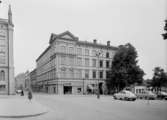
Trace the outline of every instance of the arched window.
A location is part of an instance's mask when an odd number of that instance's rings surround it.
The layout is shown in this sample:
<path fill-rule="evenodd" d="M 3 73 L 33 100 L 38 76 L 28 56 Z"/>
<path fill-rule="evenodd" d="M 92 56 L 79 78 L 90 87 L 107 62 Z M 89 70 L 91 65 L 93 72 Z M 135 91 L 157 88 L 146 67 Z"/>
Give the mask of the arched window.
<path fill-rule="evenodd" d="M 0 72 L 0 80 L 4 81 L 5 79 L 5 73 L 2 69 Z"/>
<path fill-rule="evenodd" d="M 109 52 L 106 53 L 106 58 L 109 58 Z"/>

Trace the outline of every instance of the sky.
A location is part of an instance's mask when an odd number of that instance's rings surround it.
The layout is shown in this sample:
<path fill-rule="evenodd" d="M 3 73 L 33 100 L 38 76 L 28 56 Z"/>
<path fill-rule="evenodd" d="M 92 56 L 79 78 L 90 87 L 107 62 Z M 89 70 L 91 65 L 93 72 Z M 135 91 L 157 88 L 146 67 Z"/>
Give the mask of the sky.
<path fill-rule="evenodd" d="M 138 54 L 138 64 L 144 71 L 146 75 L 144 77 L 145 79 L 153 77 L 153 71 L 154 67 L 159 66 L 167 71 L 167 40 L 163 40 L 161 35 L 164 31 L 163 28 L 165 24 L 164 20 L 167 19 L 167 0 L 2 0 L 0 7 L 0 18 L 7 18 L 8 9 L 8 5 L 11 4 L 12 11 L 13 15 L 14 31 L 14 58 L 15 76 L 19 73 L 25 72 L 28 70 L 30 71 L 36 67 L 36 60 L 40 54 L 44 51 L 49 44 L 49 40 L 51 33 L 58 34 L 68 30 L 76 36 L 80 38 L 78 39 L 84 41 L 93 41 L 93 39 L 97 39 L 97 42 L 104 44 L 110 39 L 112 46 L 116 46 L 123 45 L 127 43 L 131 43 L 136 49 Z"/>

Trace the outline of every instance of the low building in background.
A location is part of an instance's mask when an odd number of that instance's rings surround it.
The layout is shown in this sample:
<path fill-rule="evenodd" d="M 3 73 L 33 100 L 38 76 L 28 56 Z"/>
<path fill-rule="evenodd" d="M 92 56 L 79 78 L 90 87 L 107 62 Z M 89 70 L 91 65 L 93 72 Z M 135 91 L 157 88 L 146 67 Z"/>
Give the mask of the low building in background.
<path fill-rule="evenodd" d="M 26 90 L 31 89 L 31 83 L 30 76 L 30 72 L 28 71 L 26 71 L 25 76 L 25 88 Z"/>
<path fill-rule="evenodd" d="M 36 80 L 37 80 L 36 77 L 36 69 L 34 69 L 30 72 L 30 76 L 31 88 L 34 92 L 39 91 L 38 88 Z"/>
<path fill-rule="evenodd" d="M 65 32 L 60 34 L 51 34 L 49 45 L 45 51 L 37 58 L 36 63 L 37 68 L 36 69 L 36 75 L 37 79 L 35 84 L 38 88 L 39 91 L 50 93 L 63 94 L 89 94 L 96 93 L 98 88 L 99 88 L 100 93 L 103 94 L 105 90 L 105 81 L 108 76 L 109 76 L 109 72 L 108 72 L 111 67 L 113 58 L 118 48 L 110 45 L 110 41 L 108 41 L 106 45 L 100 44 L 97 40 L 93 40 L 93 42 L 81 41 L 80 42 L 78 38 L 68 31 Z"/>
<path fill-rule="evenodd" d="M 18 74 L 15 78 L 15 89 L 18 90 L 23 89 L 24 91 L 25 87 L 25 83 L 26 75 L 25 73 L 22 73 Z"/>
<path fill-rule="evenodd" d="M 30 74 L 29 71 L 24 72 L 26 73 L 21 73 L 16 76 L 15 79 L 15 89 L 17 90 L 21 89 L 22 90 L 26 90 L 30 88 L 31 88 Z"/>

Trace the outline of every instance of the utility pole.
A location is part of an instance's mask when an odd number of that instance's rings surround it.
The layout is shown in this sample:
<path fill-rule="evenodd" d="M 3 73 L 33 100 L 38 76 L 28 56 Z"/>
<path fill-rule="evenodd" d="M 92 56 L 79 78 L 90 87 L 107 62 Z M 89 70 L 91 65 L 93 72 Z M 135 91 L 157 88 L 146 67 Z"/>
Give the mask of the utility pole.
<path fill-rule="evenodd" d="M 85 94 L 84 91 L 84 81 L 85 79 L 83 77 L 83 96 Z"/>
<path fill-rule="evenodd" d="M 96 54 L 96 55 L 98 58 L 98 64 L 97 68 L 98 72 L 97 71 L 98 75 L 97 78 L 98 76 L 99 77 L 98 80 L 97 89 L 97 99 L 100 99 L 100 95 L 99 84 L 99 79 L 100 79 L 99 75 L 100 77 L 99 69 L 100 65 L 100 61 L 99 58 L 102 53 L 102 51 L 98 51 Z"/>

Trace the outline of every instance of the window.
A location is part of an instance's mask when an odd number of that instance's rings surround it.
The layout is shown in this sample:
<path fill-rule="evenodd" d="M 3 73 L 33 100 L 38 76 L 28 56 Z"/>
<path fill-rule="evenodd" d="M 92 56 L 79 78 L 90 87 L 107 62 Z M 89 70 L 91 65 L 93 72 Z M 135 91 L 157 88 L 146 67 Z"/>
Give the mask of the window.
<path fill-rule="evenodd" d="M 82 58 L 78 57 L 77 60 L 77 64 L 78 66 L 82 66 Z"/>
<path fill-rule="evenodd" d="M 79 78 L 82 78 L 82 70 L 78 70 L 79 76 Z"/>
<path fill-rule="evenodd" d="M 4 48 L 0 48 L 0 64 L 5 64 L 5 52 Z"/>
<path fill-rule="evenodd" d="M 74 53 L 74 48 L 72 47 L 69 48 L 69 53 L 72 54 Z"/>
<path fill-rule="evenodd" d="M 106 78 L 109 78 L 109 71 L 106 71 Z"/>
<path fill-rule="evenodd" d="M 81 88 L 77 88 L 77 92 L 80 93 L 81 93 Z"/>
<path fill-rule="evenodd" d="M 100 76 L 98 77 L 103 78 L 103 71 L 98 72 L 101 74 L 99 74 Z"/>
<path fill-rule="evenodd" d="M 96 56 L 96 50 L 92 50 L 92 56 Z"/>
<path fill-rule="evenodd" d="M 106 68 L 109 68 L 109 61 L 106 61 Z"/>
<path fill-rule="evenodd" d="M 76 73 L 77 71 L 76 75 L 76 78 L 82 78 L 82 70 L 81 69 L 77 69 Z"/>
<path fill-rule="evenodd" d="M 73 69 L 69 69 L 69 78 L 74 78 L 74 70 Z"/>
<path fill-rule="evenodd" d="M 109 58 L 109 52 L 106 53 L 106 58 Z"/>
<path fill-rule="evenodd" d="M 4 85 L 0 85 L 0 91 L 5 91 L 6 86 Z"/>
<path fill-rule="evenodd" d="M 61 64 L 64 65 L 66 64 L 66 57 L 65 56 L 61 56 Z"/>
<path fill-rule="evenodd" d="M 85 55 L 88 56 L 89 56 L 89 49 L 85 49 Z"/>
<path fill-rule="evenodd" d="M 5 72 L 2 70 L 0 73 L 0 82 L 1 80 L 4 81 L 5 79 Z"/>
<path fill-rule="evenodd" d="M 74 58 L 73 57 L 69 57 L 69 65 L 74 65 Z"/>
<path fill-rule="evenodd" d="M 100 67 L 103 67 L 103 62 L 104 61 L 100 60 Z"/>
<path fill-rule="evenodd" d="M 65 46 L 61 46 L 61 52 L 65 53 L 66 51 L 66 47 Z"/>
<path fill-rule="evenodd" d="M 85 78 L 89 78 L 89 70 L 85 70 Z"/>
<path fill-rule="evenodd" d="M 96 67 L 96 59 L 92 59 L 92 67 Z"/>
<path fill-rule="evenodd" d="M 96 72 L 97 71 L 93 70 L 93 78 L 96 78 Z"/>
<path fill-rule="evenodd" d="M 82 55 L 82 48 L 77 48 L 77 55 Z"/>
<path fill-rule="evenodd" d="M 89 65 L 89 58 L 85 58 L 85 66 L 88 67 Z"/>
<path fill-rule="evenodd" d="M 61 68 L 61 77 L 66 78 L 66 69 L 65 68 Z"/>

